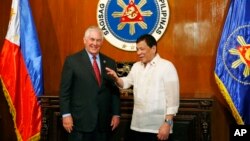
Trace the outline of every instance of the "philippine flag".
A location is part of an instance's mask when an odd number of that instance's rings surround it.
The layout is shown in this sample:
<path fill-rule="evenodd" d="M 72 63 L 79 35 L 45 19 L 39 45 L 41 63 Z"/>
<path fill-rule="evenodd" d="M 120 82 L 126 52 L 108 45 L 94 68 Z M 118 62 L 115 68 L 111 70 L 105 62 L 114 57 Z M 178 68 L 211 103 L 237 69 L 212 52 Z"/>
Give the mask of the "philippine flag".
<path fill-rule="evenodd" d="M 17 140 L 21 141 L 32 140 L 40 140 L 41 120 L 41 108 L 39 104 L 38 97 L 43 94 L 43 83 L 42 60 L 41 52 L 40 48 L 34 23 L 30 7 L 28 0 L 13 0 L 12 2 L 11 13 L 8 30 L 4 43 L 3 47 L 0 53 L 0 77 L 3 88 L 3 91 L 10 108 L 10 112 L 13 118 L 15 130 L 17 136 Z"/>

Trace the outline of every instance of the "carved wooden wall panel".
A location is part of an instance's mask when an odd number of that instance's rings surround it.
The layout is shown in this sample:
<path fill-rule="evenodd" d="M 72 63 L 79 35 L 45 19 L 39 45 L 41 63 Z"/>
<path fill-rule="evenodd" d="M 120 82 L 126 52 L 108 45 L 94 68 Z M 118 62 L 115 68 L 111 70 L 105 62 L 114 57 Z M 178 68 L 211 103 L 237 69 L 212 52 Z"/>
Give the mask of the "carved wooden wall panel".
<path fill-rule="evenodd" d="M 181 99 L 179 111 L 177 115 L 174 119 L 175 124 L 174 125 L 174 132 L 173 136 L 174 140 L 185 141 L 211 141 L 211 119 L 213 103 L 213 99 Z M 61 117 L 59 110 L 59 96 L 44 96 L 40 97 L 42 108 L 43 116 L 42 133 L 42 141 L 63 141 L 67 139 L 67 134 L 62 126 Z M 130 124 L 133 107 L 133 96 L 121 96 L 121 107 L 122 113 L 121 118 L 121 122 L 118 129 L 114 132 L 112 137 L 112 141 L 121 141 L 130 140 L 129 131 Z"/>

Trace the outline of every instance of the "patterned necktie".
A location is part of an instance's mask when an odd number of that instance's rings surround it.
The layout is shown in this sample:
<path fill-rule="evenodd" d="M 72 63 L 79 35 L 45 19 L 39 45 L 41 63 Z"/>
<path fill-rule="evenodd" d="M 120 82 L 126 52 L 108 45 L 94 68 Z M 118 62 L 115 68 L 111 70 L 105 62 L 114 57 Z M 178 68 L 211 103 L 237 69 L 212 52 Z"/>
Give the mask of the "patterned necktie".
<path fill-rule="evenodd" d="M 97 81 L 98 81 L 98 85 L 101 86 L 101 77 L 99 68 L 96 60 L 96 56 L 93 56 L 93 67 Z"/>

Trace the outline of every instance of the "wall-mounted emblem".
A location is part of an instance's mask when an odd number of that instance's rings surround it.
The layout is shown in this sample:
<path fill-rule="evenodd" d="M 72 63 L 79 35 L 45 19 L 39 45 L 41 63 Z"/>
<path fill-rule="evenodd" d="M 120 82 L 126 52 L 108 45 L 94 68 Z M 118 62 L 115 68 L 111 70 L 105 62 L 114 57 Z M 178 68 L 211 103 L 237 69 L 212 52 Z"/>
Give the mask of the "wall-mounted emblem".
<path fill-rule="evenodd" d="M 136 47 L 135 42 L 138 37 L 143 34 L 147 33 L 153 35 L 158 41 L 165 31 L 166 30 L 169 18 L 169 8 L 167 0 L 99 0 L 97 11 L 97 18 L 98 26 L 102 29 L 105 38 L 109 43 L 118 48 L 127 51 L 136 51 Z"/>

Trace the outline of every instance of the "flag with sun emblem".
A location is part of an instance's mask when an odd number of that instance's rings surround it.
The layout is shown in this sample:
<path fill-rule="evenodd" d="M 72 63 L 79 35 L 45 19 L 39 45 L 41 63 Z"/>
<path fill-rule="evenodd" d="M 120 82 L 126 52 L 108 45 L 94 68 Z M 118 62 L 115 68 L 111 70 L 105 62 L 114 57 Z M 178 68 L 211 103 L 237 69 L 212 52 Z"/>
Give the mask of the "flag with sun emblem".
<path fill-rule="evenodd" d="M 0 82 L 2 86 L 3 93 L 9 106 L 9 111 L 12 116 L 13 123 L 17 141 L 40 141 L 40 135 L 42 123 L 42 115 L 40 102 L 38 98 L 39 96 L 43 95 L 43 79 L 42 60 L 42 56 L 37 33 L 30 5 L 28 0 L 12 0 L 11 12 L 8 30 L 4 42 L 2 49 L 0 52 Z"/>
<path fill-rule="evenodd" d="M 215 76 L 216 82 L 228 104 L 237 123 L 240 124 L 250 125 L 250 11 L 249 13 L 250 5 L 250 1 L 244 0 L 239 1 L 235 0 L 232 0 L 229 9 L 227 17 L 225 22 L 224 27 L 219 44 L 216 61 L 215 72 Z"/>

